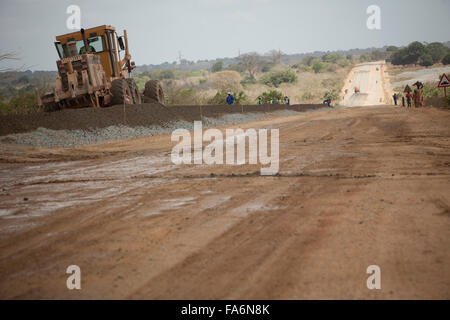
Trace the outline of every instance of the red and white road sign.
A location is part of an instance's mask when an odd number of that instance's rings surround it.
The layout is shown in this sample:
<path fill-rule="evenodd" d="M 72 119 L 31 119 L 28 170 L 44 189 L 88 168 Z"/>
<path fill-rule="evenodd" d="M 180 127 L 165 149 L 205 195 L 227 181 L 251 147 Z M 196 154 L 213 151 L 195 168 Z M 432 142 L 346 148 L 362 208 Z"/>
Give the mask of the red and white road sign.
<path fill-rule="evenodd" d="M 438 85 L 439 88 L 446 87 L 450 87 L 450 81 L 446 74 L 444 73 L 441 78 Z"/>

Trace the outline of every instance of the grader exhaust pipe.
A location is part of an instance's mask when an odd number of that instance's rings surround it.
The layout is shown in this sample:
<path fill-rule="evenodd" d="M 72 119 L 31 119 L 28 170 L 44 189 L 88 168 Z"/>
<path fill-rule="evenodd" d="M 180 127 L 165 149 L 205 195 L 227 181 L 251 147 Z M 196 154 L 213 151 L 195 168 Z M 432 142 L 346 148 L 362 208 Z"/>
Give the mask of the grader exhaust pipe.
<path fill-rule="evenodd" d="M 89 46 L 85 35 L 85 31 L 84 28 L 81 28 L 80 33 L 81 31 L 82 39 L 84 44 L 85 50 L 86 53 L 90 53 Z"/>

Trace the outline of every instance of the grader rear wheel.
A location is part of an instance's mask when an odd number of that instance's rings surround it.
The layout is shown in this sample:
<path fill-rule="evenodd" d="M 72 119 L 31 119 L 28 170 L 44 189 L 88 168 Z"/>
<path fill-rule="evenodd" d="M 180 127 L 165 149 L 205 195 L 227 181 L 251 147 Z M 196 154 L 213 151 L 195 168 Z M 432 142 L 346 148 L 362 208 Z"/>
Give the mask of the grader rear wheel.
<path fill-rule="evenodd" d="M 110 90 L 112 97 L 111 101 L 112 105 L 121 104 L 133 104 L 133 99 L 131 91 L 126 80 L 127 79 L 116 79 L 112 81 Z"/>
<path fill-rule="evenodd" d="M 165 98 L 163 90 L 159 81 L 157 80 L 148 80 L 145 85 L 144 96 L 148 98 L 152 99 L 163 105 L 165 104 Z"/>
<path fill-rule="evenodd" d="M 142 98 L 138 88 L 133 78 L 127 78 L 126 80 L 131 92 L 134 104 L 141 104 L 142 102 Z"/>

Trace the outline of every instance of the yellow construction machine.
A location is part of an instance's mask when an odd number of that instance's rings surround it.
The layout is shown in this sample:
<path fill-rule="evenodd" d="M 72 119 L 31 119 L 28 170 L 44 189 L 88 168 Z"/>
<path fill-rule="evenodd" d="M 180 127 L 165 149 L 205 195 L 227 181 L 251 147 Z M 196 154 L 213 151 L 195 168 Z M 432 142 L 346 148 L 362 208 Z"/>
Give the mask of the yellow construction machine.
<path fill-rule="evenodd" d="M 59 58 L 57 62 L 58 75 L 52 91 L 41 97 L 39 92 L 36 88 L 38 106 L 43 106 L 45 111 L 53 111 L 66 108 L 93 107 L 103 107 L 118 104 L 140 104 L 145 96 L 148 100 L 164 104 L 164 93 L 158 80 L 149 80 L 145 85 L 143 97 L 130 74 L 135 67 L 129 52 L 127 33 L 125 29 L 123 36 L 119 36 L 113 27 L 109 25 L 103 25 L 97 27 L 57 36 L 55 45 Z"/>

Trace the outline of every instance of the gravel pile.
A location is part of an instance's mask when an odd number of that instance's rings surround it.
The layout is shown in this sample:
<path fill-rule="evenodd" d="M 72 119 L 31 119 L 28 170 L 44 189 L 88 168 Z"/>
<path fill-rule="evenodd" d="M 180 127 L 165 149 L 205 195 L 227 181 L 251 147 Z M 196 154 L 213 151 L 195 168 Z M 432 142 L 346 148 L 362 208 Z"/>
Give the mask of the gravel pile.
<path fill-rule="evenodd" d="M 137 138 L 145 136 L 150 136 L 159 134 L 172 132 L 176 128 L 188 127 L 193 125 L 184 121 L 177 121 L 171 126 L 164 127 L 156 126 L 142 127 L 144 126 L 131 127 L 120 125 L 103 128 L 80 130 L 56 130 L 41 128 L 31 132 L 8 135 L 0 138 L 0 142 L 22 144 L 41 147 L 73 147 L 83 145 L 94 144 L 114 140 Z"/>
<path fill-rule="evenodd" d="M 79 130 L 54 130 L 40 127 L 36 130 L 25 133 L 12 134 L 0 137 L 0 142 L 22 144 L 40 147 L 75 147 L 81 145 L 95 144 L 112 140 L 128 139 L 161 134 L 170 133 L 179 128 L 193 130 L 193 122 L 189 122 L 182 120 L 178 120 L 163 126 L 156 125 L 131 127 L 122 125 L 115 125 L 102 128 Z M 229 114 L 221 116 L 217 118 L 209 117 L 203 117 L 202 126 L 204 128 L 220 126 L 228 124 L 235 124 L 253 121 L 265 118 L 268 114 L 260 113 L 250 113 L 248 114 Z M 298 112 L 286 110 L 275 111 L 271 114 L 289 115 L 298 114 Z"/>
<path fill-rule="evenodd" d="M 323 105 L 294 105 L 290 106 L 278 105 L 233 105 L 183 106 L 167 107 L 157 104 L 144 104 L 140 105 L 126 106 L 126 115 L 123 111 L 123 106 L 115 106 L 107 108 L 98 108 L 70 109 L 49 113 L 38 113 L 27 115 L 14 115 L 0 116 L 0 143 L 9 143 L 22 144 L 41 147 L 73 147 L 81 145 L 95 144 L 107 141 L 142 137 L 173 132 L 176 128 L 184 128 L 193 131 L 193 121 L 202 119 L 204 128 L 248 122 L 263 119 L 269 115 L 295 115 L 306 111 L 323 109 Z"/>

